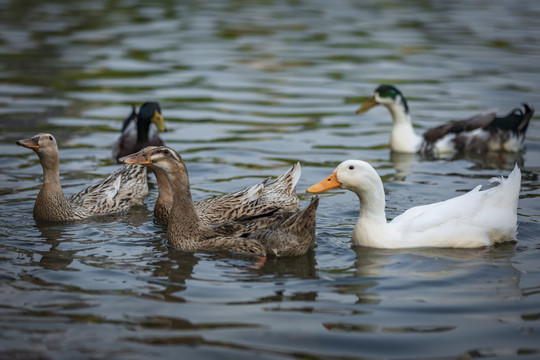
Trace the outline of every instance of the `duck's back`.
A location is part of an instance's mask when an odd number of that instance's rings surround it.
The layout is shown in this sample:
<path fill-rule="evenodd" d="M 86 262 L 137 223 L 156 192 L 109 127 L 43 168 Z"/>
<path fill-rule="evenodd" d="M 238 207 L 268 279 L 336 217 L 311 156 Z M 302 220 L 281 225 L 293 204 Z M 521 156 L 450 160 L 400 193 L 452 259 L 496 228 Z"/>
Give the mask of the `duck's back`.
<path fill-rule="evenodd" d="M 517 223 L 517 204 L 519 195 L 521 176 L 520 170 L 516 167 L 507 179 L 500 178 L 494 179 L 499 185 L 484 191 L 480 191 L 481 186 L 463 195 L 441 202 L 412 208 L 402 214 L 389 223 L 389 229 L 394 235 L 395 247 L 453 247 L 460 248 L 488 246 L 498 242 L 515 239 Z"/>
<path fill-rule="evenodd" d="M 75 208 L 80 208 L 93 215 L 105 214 L 115 212 L 127 210 L 132 206 L 142 204 L 148 193 L 147 175 L 147 171 L 144 166 L 124 165 L 118 170 L 106 178 L 77 193 L 72 195 L 68 198 L 68 202 Z"/>

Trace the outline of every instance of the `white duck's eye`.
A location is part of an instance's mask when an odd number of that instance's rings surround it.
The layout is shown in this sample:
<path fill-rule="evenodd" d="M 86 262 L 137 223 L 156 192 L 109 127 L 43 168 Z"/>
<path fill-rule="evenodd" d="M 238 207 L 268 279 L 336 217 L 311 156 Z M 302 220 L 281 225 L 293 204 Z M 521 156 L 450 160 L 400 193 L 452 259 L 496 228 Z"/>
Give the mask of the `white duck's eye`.
<path fill-rule="evenodd" d="M 52 141 L 53 141 L 53 137 L 51 136 L 49 136 L 49 140 Z"/>
<path fill-rule="evenodd" d="M 352 165 L 350 165 L 349 168 L 350 170 L 354 170 L 354 166 Z"/>

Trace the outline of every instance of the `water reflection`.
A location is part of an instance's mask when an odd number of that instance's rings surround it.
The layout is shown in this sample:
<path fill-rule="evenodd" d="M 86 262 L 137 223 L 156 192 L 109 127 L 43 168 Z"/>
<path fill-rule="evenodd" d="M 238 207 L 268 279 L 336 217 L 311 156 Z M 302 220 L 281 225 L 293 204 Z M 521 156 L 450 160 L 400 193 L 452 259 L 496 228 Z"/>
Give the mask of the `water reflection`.
<path fill-rule="evenodd" d="M 41 233 L 41 235 L 45 240 L 46 245 L 51 246 L 47 251 L 38 251 L 41 256 L 39 263 L 43 268 L 51 270 L 66 270 L 73 261 L 73 257 L 78 251 L 68 251 L 58 250 L 57 248 L 65 239 L 64 238 L 65 230 L 57 225 L 52 226 L 41 223 L 42 224 L 37 226 Z"/>
<path fill-rule="evenodd" d="M 390 151 L 390 161 L 392 164 L 395 171 L 394 180 L 397 181 L 405 181 L 406 177 L 412 173 L 414 165 L 418 163 L 419 155 L 415 154 L 403 153 L 392 151 Z"/>

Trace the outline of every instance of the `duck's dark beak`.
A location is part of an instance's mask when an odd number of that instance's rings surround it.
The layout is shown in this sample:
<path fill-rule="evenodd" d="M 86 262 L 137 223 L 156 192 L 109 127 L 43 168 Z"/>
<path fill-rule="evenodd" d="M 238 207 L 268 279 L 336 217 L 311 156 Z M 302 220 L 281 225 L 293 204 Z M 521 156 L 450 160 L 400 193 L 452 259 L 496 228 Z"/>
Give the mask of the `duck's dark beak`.
<path fill-rule="evenodd" d="M 31 139 L 24 139 L 22 140 L 18 140 L 16 143 L 16 145 L 22 146 L 33 150 L 37 150 L 40 148 L 38 143 L 35 140 Z"/>

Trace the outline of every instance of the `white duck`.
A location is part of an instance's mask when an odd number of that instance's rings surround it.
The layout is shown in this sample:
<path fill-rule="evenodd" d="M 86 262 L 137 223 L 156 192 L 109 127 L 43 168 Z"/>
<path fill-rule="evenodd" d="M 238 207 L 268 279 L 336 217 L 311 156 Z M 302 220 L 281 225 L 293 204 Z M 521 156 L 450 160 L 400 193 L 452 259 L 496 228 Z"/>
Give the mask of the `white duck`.
<path fill-rule="evenodd" d="M 523 104 L 524 110 L 516 108 L 503 117 L 498 117 L 494 112 L 476 115 L 464 120 L 452 121 L 428 130 L 422 135 L 416 134 L 412 125 L 407 101 L 402 93 L 394 85 L 380 85 L 369 99 L 357 110 L 356 114 L 361 114 L 378 105 L 383 105 L 390 111 L 393 121 L 393 127 L 390 139 L 390 146 L 393 151 L 407 153 L 420 153 L 428 155 L 457 152 L 480 153 L 485 153 L 489 151 L 496 151 L 517 152 L 522 150 L 526 131 L 534 110 L 527 104 Z"/>
<path fill-rule="evenodd" d="M 395 218 L 391 222 L 387 222 L 385 214 L 385 197 L 382 180 L 372 166 L 361 160 L 347 160 L 339 165 L 328 178 L 310 187 L 307 191 L 313 193 L 320 193 L 333 188 L 339 187 L 350 190 L 357 194 L 361 204 L 359 217 L 352 234 L 353 242 L 362 246 L 393 249 L 400 248 L 431 247 L 466 248 L 489 246 L 499 242 L 515 239 L 517 224 L 517 207 L 520 189 L 521 177 L 520 169 L 516 166 L 507 179 L 494 177 L 490 182 L 499 182 L 498 186 L 480 192 L 481 185 L 463 195 L 440 202 L 411 208 Z"/>

